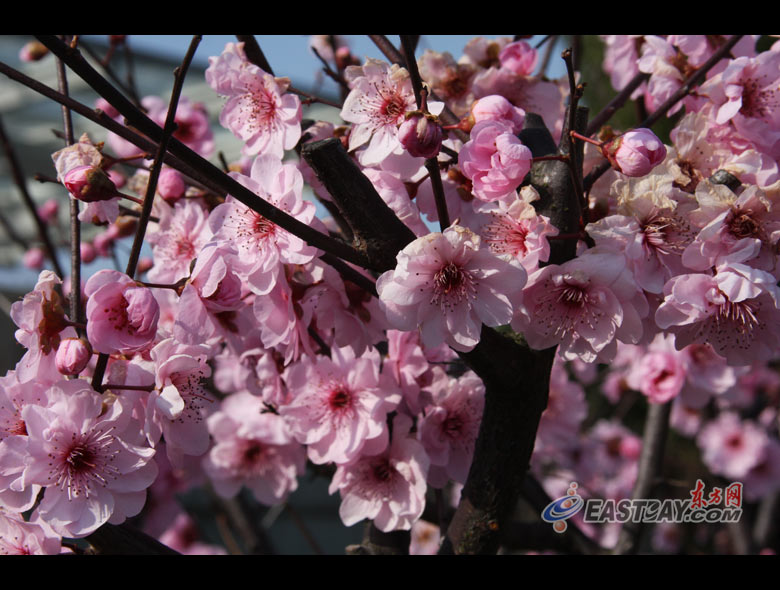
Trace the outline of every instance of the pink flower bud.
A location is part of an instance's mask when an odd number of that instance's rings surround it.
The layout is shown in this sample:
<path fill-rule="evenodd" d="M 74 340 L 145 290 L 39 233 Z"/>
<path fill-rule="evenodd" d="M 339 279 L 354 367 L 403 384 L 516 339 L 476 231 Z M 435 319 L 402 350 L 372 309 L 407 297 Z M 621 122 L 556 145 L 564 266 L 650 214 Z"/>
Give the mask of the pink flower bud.
<path fill-rule="evenodd" d="M 111 254 L 111 249 L 116 238 L 113 234 L 116 232 L 109 232 L 108 230 L 96 235 L 92 241 L 98 255 L 102 257 L 109 257 Z"/>
<path fill-rule="evenodd" d="M 103 98 L 98 98 L 95 103 L 95 108 L 99 109 L 105 113 L 108 117 L 115 118 L 119 116 L 119 112 L 107 101 Z"/>
<path fill-rule="evenodd" d="M 104 201 L 118 196 L 116 187 L 104 170 L 95 166 L 84 165 L 77 166 L 67 172 L 64 176 L 63 183 L 74 198 L 87 202 Z"/>
<path fill-rule="evenodd" d="M 80 253 L 81 261 L 86 264 L 90 263 L 96 258 L 97 254 L 97 250 L 94 245 L 88 242 L 82 242 L 80 245 Z"/>
<path fill-rule="evenodd" d="M 50 199 L 36 209 L 38 215 L 44 223 L 49 223 L 55 220 L 57 217 L 59 209 L 59 202 L 55 199 Z"/>
<path fill-rule="evenodd" d="M 49 51 L 47 47 L 38 41 L 31 41 L 24 45 L 20 51 L 19 55 L 20 61 L 27 62 L 38 61 L 47 55 Z"/>
<path fill-rule="evenodd" d="M 62 340 L 56 352 L 55 361 L 57 369 L 62 375 L 76 375 L 82 372 L 88 364 L 92 355 L 92 349 L 88 342 L 82 338 L 67 338 Z"/>
<path fill-rule="evenodd" d="M 45 255 L 42 249 L 37 247 L 33 247 L 26 251 L 23 257 L 23 263 L 25 267 L 35 270 L 40 270 L 43 266 L 45 259 Z"/>
<path fill-rule="evenodd" d="M 433 158 L 439 153 L 443 137 L 443 133 L 441 127 L 434 120 L 420 113 L 415 113 L 408 117 L 401 125 L 398 132 L 398 137 L 402 145 L 412 156 L 416 157 Z"/>
<path fill-rule="evenodd" d="M 518 41 L 509 44 L 504 47 L 499 54 L 499 61 L 502 69 L 507 69 L 520 76 L 528 76 L 532 75 L 536 67 L 538 56 L 537 50 L 524 41 Z"/>
<path fill-rule="evenodd" d="M 183 196 L 186 189 L 186 185 L 180 173 L 174 169 L 170 168 L 163 168 L 160 172 L 157 187 L 157 192 L 170 204 L 174 203 Z"/>
<path fill-rule="evenodd" d="M 630 177 L 639 177 L 647 175 L 650 171 L 664 160 L 666 156 L 666 147 L 651 130 L 644 128 L 638 128 L 617 137 L 602 147 L 602 152 L 616 170 Z"/>

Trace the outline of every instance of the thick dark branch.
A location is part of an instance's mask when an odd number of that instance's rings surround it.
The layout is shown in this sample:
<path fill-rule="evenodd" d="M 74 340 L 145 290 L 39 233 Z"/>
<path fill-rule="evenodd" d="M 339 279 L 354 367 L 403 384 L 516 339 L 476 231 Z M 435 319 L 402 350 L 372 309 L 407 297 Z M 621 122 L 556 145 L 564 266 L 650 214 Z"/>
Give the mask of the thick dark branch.
<path fill-rule="evenodd" d="M 237 40 L 244 43 L 244 51 L 248 60 L 259 67 L 264 71 L 272 75 L 275 75 L 270 65 L 260 47 L 254 35 L 236 35 Z"/>
<path fill-rule="evenodd" d="M 660 476 L 663 460 L 665 444 L 667 438 L 671 405 L 671 401 L 664 404 L 649 404 L 648 413 L 646 418 L 642 449 L 639 461 L 638 473 L 632 494 L 632 499 L 640 499 L 651 498 L 654 487 Z M 639 545 L 638 541 L 643 527 L 641 522 L 629 522 L 623 524 L 615 553 L 619 554 L 628 554 L 635 553 Z"/>
<path fill-rule="evenodd" d="M 369 268 L 378 271 L 386 271 L 396 267 L 396 253 L 416 238 L 414 233 L 404 224 L 398 218 L 377 192 L 370 180 L 363 174 L 358 166 L 348 155 L 339 139 L 331 138 L 305 144 L 300 151 L 302 156 L 325 186 L 342 215 L 353 231 L 353 244 L 356 249 L 364 254 L 369 263 Z"/>
<path fill-rule="evenodd" d="M 495 553 L 499 547 L 521 492 L 530 462 L 540 418 L 547 405 L 550 374 L 555 355 L 555 348 L 537 351 L 510 337 L 483 326 L 479 344 L 471 351 L 459 355 L 481 378 L 486 388 L 485 406 L 471 467 L 462 494 L 460 503 L 450 524 L 440 552 L 444 554 L 480 554 Z M 539 191 L 542 200 L 537 205 L 541 214 L 548 215 L 562 233 L 579 228 L 580 214 L 579 197 L 566 161 L 549 160 L 534 163 L 527 181 Z M 559 153 L 555 143 L 540 116 L 529 112 L 519 138 L 531 149 L 534 157 Z M 575 256 L 575 245 L 570 243 L 553 244 L 551 263 L 560 264 Z M 586 111 L 579 111 L 575 121 L 585 127 Z"/>
<path fill-rule="evenodd" d="M 169 151 L 185 164 L 232 196 L 270 221 L 299 237 L 311 245 L 361 266 L 367 267 L 367 260 L 353 248 L 299 221 L 253 193 L 179 141 L 175 137 L 170 140 Z M 161 142 L 162 129 L 138 109 L 85 61 L 76 50 L 71 49 L 54 36 L 38 36 L 39 40 L 66 63 L 69 67 L 122 114 L 130 125 L 156 142 Z"/>
<path fill-rule="evenodd" d="M 6 134 L 4 126 L 0 116 L 0 141 L 10 166 L 13 179 L 21 195 L 23 201 L 33 218 L 40 238 L 57 275 L 61 278 L 66 278 L 58 261 L 56 253 L 56 249 L 49 235 L 47 226 L 38 214 L 34 203 L 28 191 L 23 171 L 9 139 Z"/>

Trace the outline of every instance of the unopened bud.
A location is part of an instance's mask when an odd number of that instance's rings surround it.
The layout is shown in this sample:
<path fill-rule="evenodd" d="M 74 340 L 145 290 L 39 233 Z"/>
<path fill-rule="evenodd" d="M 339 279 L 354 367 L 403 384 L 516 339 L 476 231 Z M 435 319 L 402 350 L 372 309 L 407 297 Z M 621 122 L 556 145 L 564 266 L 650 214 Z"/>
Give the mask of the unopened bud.
<path fill-rule="evenodd" d="M 76 375 L 82 372 L 87 366 L 92 356 L 92 349 L 88 342 L 83 338 L 66 338 L 61 341 L 56 353 L 55 362 L 58 371 L 64 375 Z"/>
<path fill-rule="evenodd" d="M 105 171 L 99 167 L 95 166 L 84 165 L 75 167 L 67 172 L 64 176 L 63 183 L 74 198 L 78 199 L 85 202 L 91 202 L 107 200 L 118 196 L 117 190 L 115 185 Z"/>
<path fill-rule="evenodd" d="M 33 247 L 26 251 L 22 260 L 25 267 L 34 270 L 40 270 L 43 266 L 45 259 L 45 255 L 42 249 L 37 247 Z"/>
<path fill-rule="evenodd" d="M 163 168 L 160 172 L 157 185 L 157 191 L 168 203 L 172 205 L 184 195 L 186 189 L 186 185 L 180 173 L 174 169 L 170 168 Z"/>
<path fill-rule="evenodd" d="M 36 209 L 37 214 L 44 223 L 49 223 L 56 220 L 59 210 L 59 202 L 55 199 L 50 199 Z"/>
<path fill-rule="evenodd" d="M 47 55 L 49 51 L 47 47 L 38 41 L 30 41 L 21 48 L 19 55 L 20 61 L 27 62 L 38 61 Z"/>
<path fill-rule="evenodd" d="M 666 156 L 666 147 L 651 130 L 644 128 L 638 128 L 619 136 L 602 146 L 602 153 L 609 161 L 613 168 L 629 177 L 639 177 L 647 175 L 650 171 L 664 160 Z"/>
<path fill-rule="evenodd" d="M 441 126 L 433 118 L 420 113 L 413 113 L 400 125 L 398 132 L 398 138 L 405 149 L 414 157 L 435 158 L 438 154 L 442 145 L 443 133 Z"/>
<path fill-rule="evenodd" d="M 89 242 L 81 242 L 80 247 L 80 256 L 82 263 L 88 264 L 94 260 L 97 255 L 97 251 L 94 245 Z"/>

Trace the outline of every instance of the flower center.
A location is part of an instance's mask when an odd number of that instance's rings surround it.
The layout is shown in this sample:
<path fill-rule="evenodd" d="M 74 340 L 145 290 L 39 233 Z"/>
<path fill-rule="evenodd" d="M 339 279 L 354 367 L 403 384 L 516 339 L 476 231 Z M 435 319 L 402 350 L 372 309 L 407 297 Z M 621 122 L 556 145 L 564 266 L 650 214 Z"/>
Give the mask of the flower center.
<path fill-rule="evenodd" d="M 329 398 L 329 403 L 332 409 L 341 409 L 346 407 L 351 404 L 351 397 L 348 392 L 343 389 L 339 388 L 332 392 Z"/>
<path fill-rule="evenodd" d="M 751 217 L 750 211 L 742 213 L 734 211 L 727 223 L 728 229 L 731 234 L 739 239 L 749 237 L 760 238 L 761 226 L 757 221 Z"/>
<path fill-rule="evenodd" d="M 378 481 L 382 482 L 386 482 L 391 479 L 394 470 L 387 459 L 385 458 L 377 462 L 372 465 L 372 469 L 374 476 Z"/>

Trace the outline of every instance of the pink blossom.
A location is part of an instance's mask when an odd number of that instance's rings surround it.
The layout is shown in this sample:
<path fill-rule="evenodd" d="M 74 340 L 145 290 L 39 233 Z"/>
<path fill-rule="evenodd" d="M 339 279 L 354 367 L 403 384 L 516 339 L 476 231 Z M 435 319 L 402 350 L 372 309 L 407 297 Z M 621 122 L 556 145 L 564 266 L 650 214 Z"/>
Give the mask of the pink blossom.
<path fill-rule="evenodd" d="M 200 534 L 197 525 L 188 514 L 181 512 L 176 518 L 173 524 L 164 531 L 159 537 L 160 542 L 181 554 L 188 555 L 226 555 L 227 551 L 224 547 L 208 544 L 200 540 Z"/>
<path fill-rule="evenodd" d="M 368 143 L 367 149 L 360 155 L 360 162 L 365 166 L 376 164 L 401 147 L 398 135 L 398 127 L 404 120 L 406 113 L 415 109 L 416 105 L 408 72 L 400 66 L 369 58 L 363 66 L 349 66 L 345 74 L 351 90 L 344 103 L 341 113 L 342 119 L 353 124 L 349 139 L 349 150 L 352 151 Z"/>
<path fill-rule="evenodd" d="M 209 225 L 216 241 L 230 241 L 238 251 L 238 258 L 241 266 L 235 268 L 247 281 L 251 290 L 259 295 L 266 294 L 273 288 L 282 263 L 295 264 L 304 264 L 312 260 L 319 252 L 300 238 L 278 226 L 229 195 L 225 202 L 214 209 L 209 216 Z M 309 226 L 315 223 L 315 205 L 310 201 L 304 201 L 302 197 L 303 178 L 299 170 L 292 164 L 283 164 L 279 158 L 268 155 L 260 155 L 253 161 L 250 178 L 235 172 L 231 174 L 236 180 L 263 199 Z"/>
<path fill-rule="evenodd" d="M 186 185 L 182 176 L 179 172 L 172 168 L 164 167 L 160 172 L 157 187 L 157 191 L 164 199 L 170 203 L 174 203 L 183 196 L 186 189 Z"/>
<path fill-rule="evenodd" d="M 530 171 L 532 155 L 530 150 L 518 139 L 507 125 L 498 121 L 486 120 L 476 124 L 471 132 L 469 141 L 464 145 L 459 154 L 458 162 L 460 170 L 473 184 L 473 193 L 479 199 L 486 201 L 494 201 L 509 196 L 519 187 L 526 175 Z"/>
<path fill-rule="evenodd" d="M 44 223 L 56 223 L 59 210 L 59 202 L 55 199 L 49 199 L 40 206 L 36 208 L 36 213 Z"/>
<path fill-rule="evenodd" d="M 155 336 L 159 314 L 159 305 L 149 289 L 141 286 L 126 275 L 114 270 L 104 269 L 92 275 L 85 285 L 85 293 L 88 298 L 86 310 L 87 318 L 87 335 L 94 351 L 109 354 L 116 352 L 133 353 L 145 348 L 151 344 Z"/>
<path fill-rule="evenodd" d="M 152 251 L 155 262 L 148 275 L 150 281 L 161 283 L 174 283 L 189 276 L 192 261 L 197 257 L 202 247 L 208 242 L 212 235 L 209 224 L 207 211 L 196 200 L 185 199 L 174 204 L 172 208 L 163 207 L 160 222 L 155 230 L 149 229 L 147 238 L 152 247 Z"/>
<path fill-rule="evenodd" d="M 660 334 L 653 341 L 646 351 L 631 367 L 626 376 L 626 382 L 633 389 L 646 395 L 651 403 L 664 404 L 678 395 L 683 387 L 686 379 L 686 368 L 683 356 L 674 349 L 672 340 Z"/>
<path fill-rule="evenodd" d="M 768 438 L 765 432 L 752 421 L 742 420 L 733 412 L 723 412 L 715 419 L 704 425 L 696 440 L 697 444 L 702 452 L 702 459 L 712 472 L 728 478 L 737 479 L 743 478 L 750 470 L 758 465 L 768 444 Z"/>
<path fill-rule="evenodd" d="M 525 41 L 516 41 L 505 46 L 498 55 L 501 68 L 507 69 L 520 76 L 528 76 L 532 75 L 536 67 L 538 56 L 538 52 Z"/>
<path fill-rule="evenodd" d="M 37 520 L 33 521 L 25 521 L 22 514 L 7 512 L 0 510 L 0 555 L 54 555 L 69 551 L 62 549 L 60 535 L 56 534 L 44 521 Z"/>
<path fill-rule="evenodd" d="M 780 155 L 780 115 L 776 107 L 780 91 L 777 86 L 780 79 L 780 51 L 764 51 L 754 58 L 743 56 L 730 61 L 724 71 L 714 76 L 701 85 L 698 92 L 709 97 L 713 104 L 715 122 L 719 124 L 731 122 L 739 134 L 776 160 Z"/>
<path fill-rule="evenodd" d="M 27 405 L 22 412 L 29 436 L 28 457 L 23 476 L 26 484 L 36 484 L 46 487 L 43 499 L 35 512 L 59 534 L 70 537 L 84 537 L 106 522 L 118 524 L 140 512 L 144 503 L 146 491 L 157 475 L 157 467 L 153 460 L 154 450 L 138 444 L 138 425 L 132 423 L 129 407 L 121 396 L 104 408 L 103 399 L 82 379 L 60 381 L 49 390 L 49 406 Z"/>
<path fill-rule="evenodd" d="M 773 276 L 742 264 L 734 263 L 719 267 L 715 275 L 699 274 L 690 274 L 674 276 L 664 287 L 664 300 L 654 315 L 658 326 L 675 334 L 675 344 L 678 350 L 694 343 L 709 343 L 717 353 L 725 357 L 729 365 L 745 365 L 757 360 L 768 360 L 774 357 L 779 344 L 778 333 L 780 291 Z"/>
<path fill-rule="evenodd" d="M 473 349 L 480 340 L 481 325 L 496 326 L 508 324 L 518 304 L 518 298 L 527 278 L 525 270 L 518 264 L 510 263 L 494 255 L 488 248 L 482 247 L 479 236 L 462 226 L 453 225 L 441 233 L 432 233 L 415 240 L 398 253 L 396 269 L 382 274 L 377 281 L 380 304 L 393 328 L 401 330 L 414 330 L 420 328 L 424 345 L 433 348 L 444 342 L 457 350 L 466 351 Z"/>
<path fill-rule="evenodd" d="M 429 382 L 432 376 L 431 366 L 423 351 L 418 332 L 404 332 L 396 330 L 387 330 L 388 352 L 383 364 L 383 370 L 389 371 L 396 383 L 400 386 L 406 407 L 412 415 L 420 413 L 425 405 L 432 402 L 430 393 L 421 389 Z"/>
<path fill-rule="evenodd" d="M 82 263 L 87 264 L 91 262 L 95 259 L 97 255 L 97 251 L 93 244 L 89 242 L 82 241 L 80 245 L 80 254 Z"/>
<path fill-rule="evenodd" d="M 42 248 L 34 247 L 27 250 L 22 257 L 22 261 L 24 266 L 32 270 L 41 270 L 46 259 L 46 255 Z"/>
<path fill-rule="evenodd" d="M 203 461 L 203 466 L 217 493 L 226 498 L 235 496 L 243 486 L 249 488 L 260 503 L 271 506 L 283 502 L 298 486 L 298 478 L 305 470 L 305 454 L 304 447 L 292 439 L 283 419 L 277 415 L 266 412 L 261 399 L 246 392 L 240 392 L 224 398 L 220 410 L 208 418 L 208 426 L 215 443 Z"/>
<path fill-rule="evenodd" d="M 212 374 L 208 364 L 209 350 L 206 346 L 180 344 L 169 337 L 157 344 L 149 353 L 154 364 L 155 388 L 147 399 L 144 428 L 150 444 L 155 446 L 164 435 L 168 456 L 174 464 L 179 464 L 181 454 L 200 456 L 208 450 L 209 437 L 205 421 L 215 401 L 204 385 L 204 380 Z"/>
<path fill-rule="evenodd" d="M 612 87 L 617 91 L 622 90 L 639 71 L 637 63 L 639 57 L 638 46 L 642 46 L 643 35 L 605 35 L 601 37 L 605 44 L 604 60 L 602 64 L 603 70 L 609 74 Z M 645 83 L 631 94 L 631 99 L 635 99 L 642 94 Z"/>
<path fill-rule="evenodd" d="M 505 97 L 498 95 L 487 95 L 475 101 L 471 108 L 470 114 L 475 124 L 487 120 L 498 121 L 507 124 L 510 128 L 512 133 L 518 134 L 522 129 L 525 118 L 525 111 L 509 102 Z"/>
<path fill-rule="evenodd" d="M 49 49 L 43 44 L 36 39 L 25 44 L 21 49 L 18 55 L 21 62 L 31 62 L 38 61 L 49 54 Z"/>
<path fill-rule="evenodd" d="M 477 68 L 471 64 L 456 62 L 449 52 L 436 52 L 430 49 L 425 49 L 422 56 L 418 60 L 418 67 L 421 76 L 441 100 L 443 100 L 456 116 L 464 116 L 468 111 L 474 99 L 470 82 L 476 72 Z"/>
<path fill-rule="evenodd" d="M 375 454 L 384 451 L 388 443 L 387 414 L 400 403 L 400 395 L 390 380 L 379 372 L 379 354 L 373 349 L 356 359 L 349 348 L 333 348 L 331 358 L 319 356 L 313 361 L 306 359 L 289 367 L 284 376 L 293 399 L 279 410 L 296 439 L 308 446 L 308 458 L 316 464 L 332 462 L 347 463 L 362 454 Z"/>
<path fill-rule="evenodd" d="M 582 255 L 561 265 L 547 265 L 531 275 L 523 294 L 523 305 L 511 324 L 515 330 L 523 332 L 528 343 L 533 349 L 544 349 L 559 344 L 559 353 L 568 361 L 578 357 L 587 362 L 615 357 L 616 340 L 631 343 L 637 343 L 643 332 L 641 319 L 647 312 L 647 304 L 632 276 L 625 266 L 625 259 L 622 255 L 594 248 Z"/>
<path fill-rule="evenodd" d="M 644 128 L 637 128 L 623 134 L 614 139 L 602 149 L 604 154 L 615 169 L 627 176 L 634 177 L 645 176 L 666 158 L 666 148 L 651 130 Z"/>
<path fill-rule="evenodd" d="M 540 262 L 547 262 L 550 254 L 550 243 L 547 237 L 559 234 L 557 228 L 551 224 L 547 217 L 538 215 L 531 202 L 540 197 L 532 186 L 521 189 L 518 198 L 497 201 L 480 206 L 479 212 L 485 215 L 486 220 L 481 226 L 479 232 L 484 242 L 494 254 L 518 260 L 529 274 L 538 269 Z"/>
<path fill-rule="evenodd" d="M 645 35 L 642 50 L 642 56 L 637 62 L 638 71 L 651 74 L 646 90 L 644 100 L 649 111 L 656 109 L 676 92 L 682 85 L 685 78 L 689 75 L 691 70 L 672 45 L 669 40 L 659 36 Z M 683 105 L 683 101 L 679 101 L 666 112 L 668 116 L 675 114 Z"/>
<path fill-rule="evenodd" d="M 364 519 L 370 519 L 379 531 L 409 530 L 420 517 L 425 507 L 426 479 L 429 462 L 422 445 L 408 434 L 412 424 L 411 418 L 398 413 L 393 422 L 393 440 L 387 449 L 378 454 L 361 456 L 352 462 L 338 467 L 329 488 L 331 494 L 338 490 L 342 498 L 339 514 L 345 526 L 351 526 Z"/>
<path fill-rule="evenodd" d="M 117 191 L 114 184 L 103 169 L 95 166 L 84 165 L 72 168 L 66 172 L 63 178 L 63 183 L 73 197 L 80 200 L 88 203 L 96 201 L 104 201 L 117 197 Z"/>
<path fill-rule="evenodd" d="M 215 91 L 227 97 L 219 118 L 221 125 L 229 130 L 244 143 L 242 154 L 249 156 L 269 154 L 281 159 L 285 150 L 292 149 L 301 137 L 301 119 L 302 113 L 300 99 L 295 95 L 287 92 L 290 82 L 288 78 L 276 78 L 247 60 L 242 43 L 236 44 L 228 43 L 220 57 L 209 57 L 210 65 L 206 72 L 206 80 Z"/>
<path fill-rule="evenodd" d="M 451 480 L 460 483 L 465 483 L 471 463 L 483 411 L 485 390 L 481 380 L 474 372 L 468 372 L 457 379 L 451 378 L 444 374 L 431 385 L 432 395 L 432 404 L 424 408 L 424 415 L 417 425 L 418 437 L 430 459 L 429 484 L 440 489 Z"/>
<path fill-rule="evenodd" d="M 216 314 L 235 311 L 244 305 L 241 298 L 243 293 L 241 280 L 238 274 L 231 268 L 230 259 L 236 256 L 236 251 L 226 242 L 210 242 L 201 249 L 189 278 L 181 294 L 178 311 L 174 324 L 173 333 L 177 340 L 185 344 L 202 344 L 222 332 L 219 323 L 215 318 Z"/>

